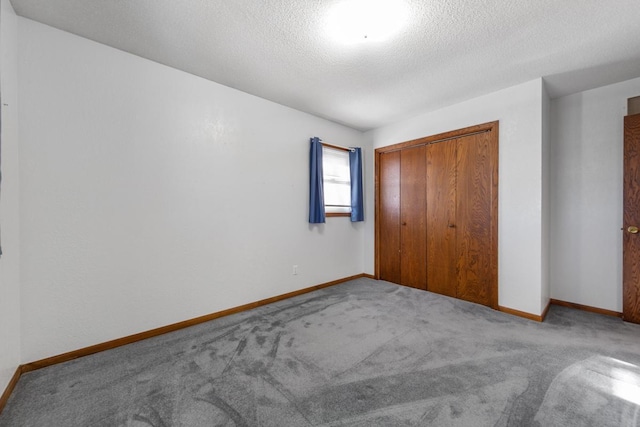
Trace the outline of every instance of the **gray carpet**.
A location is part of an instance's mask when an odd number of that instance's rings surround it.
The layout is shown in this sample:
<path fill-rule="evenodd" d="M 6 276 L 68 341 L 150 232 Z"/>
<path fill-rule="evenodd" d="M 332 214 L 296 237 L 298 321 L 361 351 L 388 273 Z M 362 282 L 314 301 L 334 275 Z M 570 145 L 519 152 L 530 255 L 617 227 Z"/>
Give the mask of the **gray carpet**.
<path fill-rule="evenodd" d="M 383 282 L 361 279 L 102 353 L 23 375 L 0 418 L 0 426 L 155 426 L 532 426 L 640 426 L 640 325 L 627 324 L 618 319 L 554 306 L 543 325 L 454 299 Z"/>

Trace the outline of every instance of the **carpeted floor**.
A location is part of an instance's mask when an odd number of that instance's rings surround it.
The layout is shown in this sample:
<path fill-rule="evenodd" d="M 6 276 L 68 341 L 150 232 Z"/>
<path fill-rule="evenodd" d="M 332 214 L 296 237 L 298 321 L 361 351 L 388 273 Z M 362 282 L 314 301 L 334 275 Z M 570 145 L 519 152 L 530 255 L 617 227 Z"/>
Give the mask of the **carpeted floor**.
<path fill-rule="evenodd" d="M 361 279 L 88 357 L 24 374 L 0 417 L 0 426 L 140 426 L 425 426 L 640 426 L 640 325 L 626 324 L 619 319 L 553 306 L 545 322 L 541 324 L 454 299 L 383 282 Z"/>

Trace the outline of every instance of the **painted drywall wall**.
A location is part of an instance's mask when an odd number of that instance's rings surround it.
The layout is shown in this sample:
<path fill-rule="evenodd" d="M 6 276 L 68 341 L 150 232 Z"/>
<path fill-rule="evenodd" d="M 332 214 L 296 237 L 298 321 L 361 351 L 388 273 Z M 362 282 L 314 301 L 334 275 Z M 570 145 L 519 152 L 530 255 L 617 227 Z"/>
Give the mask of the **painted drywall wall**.
<path fill-rule="evenodd" d="M 551 297 L 556 299 L 616 311 L 622 311 L 622 231 L 623 121 L 627 108 L 627 98 L 640 95 L 640 78 L 619 83 L 555 99 L 551 103 L 551 207 Z"/>
<path fill-rule="evenodd" d="M 0 46 L 1 144 L 1 166 L 2 180 L 0 188 L 0 231 L 3 254 L 0 260 L 0 395 L 6 387 L 21 361 L 20 356 L 21 339 L 20 334 L 20 253 L 19 184 L 19 171 L 17 83 L 17 17 L 9 0 L 0 0 Z"/>
<path fill-rule="evenodd" d="M 361 145 L 362 133 L 22 18 L 19 22 L 19 65 L 22 217 L 23 357 L 26 362 L 363 272 L 363 223 L 351 223 L 348 218 L 330 218 L 325 225 L 311 226 L 307 223 L 309 137 L 318 136 L 330 143 L 347 146 Z M 298 265 L 298 275 L 292 275 L 292 265 Z"/>
<path fill-rule="evenodd" d="M 550 219 L 551 203 L 550 190 L 551 186 L 550 171 L 550 147 L 551 141 L 550 118 L 550 105 L 551 101 L 547 91 L 546 86 L 543 81 L 542 90 L 542 168 L 541 172 L 542 186 L 542 231 L 541 238 L 542 252 L 541 256 L 542 268 L 541 305 L 543 309 L 547 307 L 549 303 L 551 294 L 550 283 L 550 258 L 551 254 L 550 245 Z"/>
<path fill-rule="evenodd" d="M 432 112 L 426 113 L 398 123 L 368 132 L 365 136 L 376 148 L 491 121 L 499 120 L 499 272 L 499 305 L 537 315 L 542 311 L 542 227 L 542 103 L 543 83 L 541 79 L 536 80 Z M 371 274 L 374 270 L 374 224 L 370 221 L 366 226 L 366 257 L 365 271 Z M 368 212 L 370 218 L 373 211 L 373 175 L 369 173 Z M 369 169 L 373 170 L 373 156 L 368 157 Z"/>

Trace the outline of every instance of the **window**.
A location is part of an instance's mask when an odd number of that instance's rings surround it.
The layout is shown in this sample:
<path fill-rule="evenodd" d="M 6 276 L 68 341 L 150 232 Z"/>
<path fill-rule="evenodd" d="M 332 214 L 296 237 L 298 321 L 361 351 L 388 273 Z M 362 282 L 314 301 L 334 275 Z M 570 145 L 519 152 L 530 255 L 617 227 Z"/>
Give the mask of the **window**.
<path fill-rule="evenodd" d="M 324 200 L 325 211 L 328 216 L 350 216 L 351 210 L 351 180 L 350 173 L 349 150 L 323 144 L 323 178 Z"/>
<path fill-rule="evenodd" d="M 358 147 L 354 148 L 345 148 L 322 143 L 319 137 L 314 137 L 310 139 L 309 198 L 309 224 L 324 223 L 327 216 L 345 216 L 350 217 L 352 222 L 364 221 L 364 213 L 362 173 L 362 149 Z"/>

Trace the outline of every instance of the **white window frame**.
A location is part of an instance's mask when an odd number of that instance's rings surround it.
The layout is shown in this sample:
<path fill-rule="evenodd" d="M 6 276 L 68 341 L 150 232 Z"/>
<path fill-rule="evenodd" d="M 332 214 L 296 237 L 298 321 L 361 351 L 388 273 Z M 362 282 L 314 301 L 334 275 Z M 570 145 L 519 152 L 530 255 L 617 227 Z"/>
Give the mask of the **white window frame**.
<path fill-rule="evenodd" d="M 325 215 L 329 217 L 334 216 L 351 216 L 351 180 L 349 164 L 349 149 L 321 142 L 323 150 L 323 180 L 324 188 L 327 189 L 328 185 L 334 184 L 341 184 L 344 188 L 345 194 L 342 195 L 343 203 L 339 204 L 327 204 L 324 200 Z M 333 167 L 330 163 L 337 153 L 343 154 L 346 158 L 346 173 L 345 168 Z M 336 171 L 343 173 L 339 175 L 329 176 L 325 171 Z M 329 151 L 332 155 L 324 155 Z M 325 192 L 325 200 L 326 198 L 326 190 Z"/>

